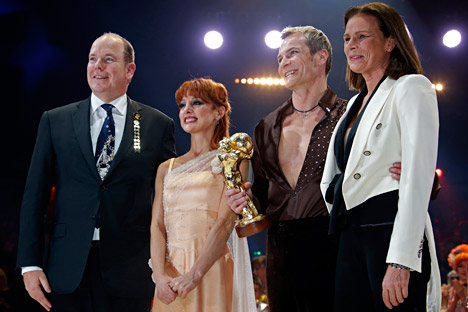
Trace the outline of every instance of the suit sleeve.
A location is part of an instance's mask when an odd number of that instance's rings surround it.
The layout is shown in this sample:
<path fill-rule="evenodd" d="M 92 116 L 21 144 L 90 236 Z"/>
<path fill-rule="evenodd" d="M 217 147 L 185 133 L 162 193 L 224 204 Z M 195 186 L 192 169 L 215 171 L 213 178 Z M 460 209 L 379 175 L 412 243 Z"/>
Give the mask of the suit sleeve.
<path fill-rule="evenodd" d="M 44 223 L 50 197 L 52 187 L 54 183 L 54 168 L 55 160 L 49 119 L 49 115 L 46 111 L 42 116 L 39 126 L 36 142 L 31 161 L 20 213 L 20 226 L 18 252 L 17 263 L 17 268 L 28 266 L 38 266 L 42 267 L 42 261 L 44 249 Z"/>
<path fill-rule="evenodd" d="M 421 262 L 419 250 L 424 233 L 425 225 L 437 158 L 438 138 L 438 131 L 439 125 L 436 95 L 429 80 L 422 75 L 411 75 L 396 88 L 396 108 L 400 126 L 401 136 L 402 169 L 400 179 L 398 211 L 395 220 L 386 262 L 402 264 L 421 273 Z"/>
<path fill-rule="evenodd" d="M 160 164 L 167 160 L 171 158 L 177 157 L 175 149 L 174 123 L 172 119 L 170 119 L 166 124 L 166 126 L 164 130 L 164 133 L 162 145 L 162 150 L 160 154 L 160 158 L 158 162 L 158 164 Z"/>

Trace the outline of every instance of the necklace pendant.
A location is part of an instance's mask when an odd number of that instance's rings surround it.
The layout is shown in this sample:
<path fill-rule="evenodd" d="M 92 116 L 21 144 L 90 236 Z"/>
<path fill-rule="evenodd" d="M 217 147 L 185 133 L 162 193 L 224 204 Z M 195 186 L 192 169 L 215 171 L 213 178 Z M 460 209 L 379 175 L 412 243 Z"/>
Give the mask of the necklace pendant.
<path fill-rule="evenodd" d="M 320 104 L 316 104 L 316 105 L 309 109 L 304 111 L 302 110 L 300 110 L 294 107 L 294 105 L 292 106 L 295 111 L 301 114 L 302 114 L 302 118 L 305 120 L 307 117 L 307 113 L 311 112 L 312 111 L 318 107 L 319 105 Z"/>

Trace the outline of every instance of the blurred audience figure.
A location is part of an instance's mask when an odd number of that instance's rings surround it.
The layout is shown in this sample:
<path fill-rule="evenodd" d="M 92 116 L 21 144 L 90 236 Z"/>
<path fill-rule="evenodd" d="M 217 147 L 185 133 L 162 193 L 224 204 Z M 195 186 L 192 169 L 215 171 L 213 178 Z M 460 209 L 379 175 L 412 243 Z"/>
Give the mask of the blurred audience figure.
<path fill-rule="evenodd" d="M 447 259 L 449 264 L 453 270 L 447 276 L 447 280 L 448 284 L 442 284 L 442 307 L 441 311 L 446 312 L 463 312 L 468 311 L 467 302 L 467 277 L 468 255 L 468 244 L 462 244 L 452 249 Z"/>
<path fill-rule="evenodd" d="M 265 254 L 260 256 L 254 257 L 251 261 L 253 277 L 255 296 L 257 307 L 257 312 L 269 312 L 267 292 L 266 275 L 266 258 Z"/>
<path fill-rule="evenodd" d="M 6 274 L 4 270 L 0 268 L 0 312 L 9 311 L 13 311 L 13 305 L 11 301 L 11 292 L 8 287 Z"/>
<path fill-rule="evenodd" d="M 257 308 L 257 312 L 267 312 L 269 311 L 268 306 L 268 299 L 266 293 L 261 289 L 266 289 L 266 288 L 262 283 L 259 277 L 254 275 L 253 278 L 254 287 L 256 304 Z"/>
<path fill-rule="evenodd" d="M 451 286 L 452 286 L 452 280 L 457 279 L 455 280 L 459 280 L 459 276 L 457 272 L 455 270 L 451 270 L 447 275 L 447 284 Z"/>
<path fill-rule="evenodd" d="M 253 276 L 258 278 L 260 281 L 262 286 L 261 291 L 266 294 L 267 292 L 266 283 L 266 257 L 265 255 L 261 255 L 254 258 L 253 258 L 251 262 L 252 266 Z"/>

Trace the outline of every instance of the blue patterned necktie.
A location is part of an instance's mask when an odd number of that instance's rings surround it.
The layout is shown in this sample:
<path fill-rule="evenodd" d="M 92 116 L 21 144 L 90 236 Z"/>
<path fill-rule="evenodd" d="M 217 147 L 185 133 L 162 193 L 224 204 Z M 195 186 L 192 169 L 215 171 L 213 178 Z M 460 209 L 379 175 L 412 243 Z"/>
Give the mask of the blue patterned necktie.
<path fill-rule="evenodd" d="M 101 179 L 103 179 L 107 173 L 111 165 L 114 155 L 115 129 L 115 125 L 112 113 L 112 109 L 114 106 L 110 104 L 102 104 L 101 107 L 108 113 L 105 119 L 100 133 L 96 144 L 95 159 L 96 165 Z"/>

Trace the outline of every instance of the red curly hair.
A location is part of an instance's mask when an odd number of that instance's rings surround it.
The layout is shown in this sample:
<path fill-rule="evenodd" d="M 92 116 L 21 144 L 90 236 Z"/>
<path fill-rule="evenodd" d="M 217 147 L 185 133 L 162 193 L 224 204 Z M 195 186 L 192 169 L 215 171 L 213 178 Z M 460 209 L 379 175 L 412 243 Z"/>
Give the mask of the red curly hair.
<path fill-rule="evenodd" d="M 215 149 L 219 147 L 219 141 L 225 137 L 229 137 L 229 128 L 230 124 L 229 115 L 231 111 L 231 107 L 228 98 L 228 92 L 224 85 L 207 78 L 197 78 L 185 82 L 179 87 L 175 94 L 175 98 L 178 105 L 180 105 L 181 100 L 188 94 L 194 97 L 199 98 L 205 102 L 212 104 L 216 108 L 221 106 L 225 108 L 225 113 L 216 126 L 211 141 L 211 147 Z"/>
<path fill-rule="evenodd" d="M 452 269 L 456 271 L 457 268 L 461 261 L 468 261 L 468 244 L 462 244 L 452 249 L 447 259 L 448 262 Z"/>

